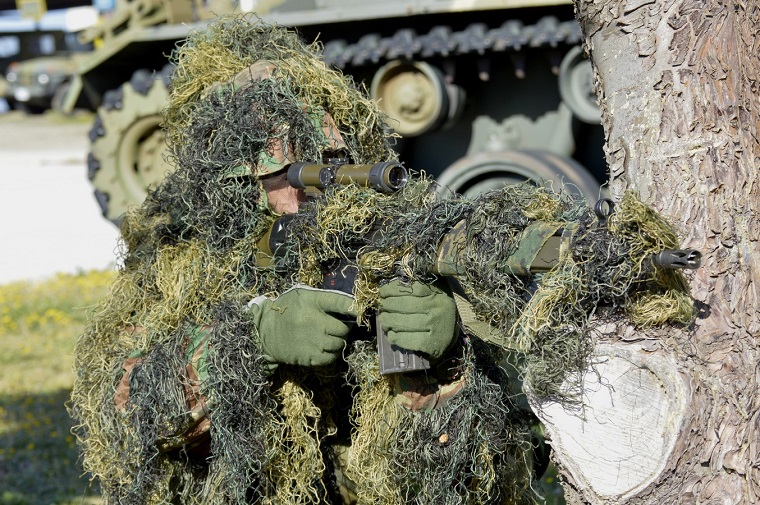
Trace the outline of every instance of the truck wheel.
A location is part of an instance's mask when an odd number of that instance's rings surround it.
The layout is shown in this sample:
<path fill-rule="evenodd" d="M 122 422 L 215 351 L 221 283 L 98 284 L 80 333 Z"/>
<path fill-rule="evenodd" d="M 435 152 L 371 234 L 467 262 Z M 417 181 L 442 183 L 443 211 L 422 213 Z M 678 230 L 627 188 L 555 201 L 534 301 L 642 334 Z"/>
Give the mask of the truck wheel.
<path fill-rule="evenodd" d="M 47 108 L 45 106 L 37 104 L 31 104 L 17 101 L 15 107 L 17 109 L 21 111 L 25 114 L 32 115 L 39 115 L 44 113 Z"/>
<path fill-rule="evenodd" d="M 122 216 L 130 206 L 139 206 L 147 195 L 148 190 L 157 186 L 173 168 L 163 158 L 167 151 L 164 132 L 161 128 L 161 112 L 168 98 L 168 77 L 172 69 L 168 65 L 159 74 L 142 68 L 135 72 L 129 82 L 124 83 L 119 89 L 110 91 L 105 94 L 94 123 L 89 133 L 91 148 L 88 158 L 88 175 L 94 188 L 95 197 L 105 217 L 119 225 Z"/>
<path fill-rule="evenodd" d="M 71 85 L 70 81 L 65 81 L 58 85 L 55 90 L 53 96 L 51 100 L 51 109 L 54 111 L 64 115 L 71 115 L 74 111 L 68 112 L 63 111 L 63 103 L 67 93 Z"/>

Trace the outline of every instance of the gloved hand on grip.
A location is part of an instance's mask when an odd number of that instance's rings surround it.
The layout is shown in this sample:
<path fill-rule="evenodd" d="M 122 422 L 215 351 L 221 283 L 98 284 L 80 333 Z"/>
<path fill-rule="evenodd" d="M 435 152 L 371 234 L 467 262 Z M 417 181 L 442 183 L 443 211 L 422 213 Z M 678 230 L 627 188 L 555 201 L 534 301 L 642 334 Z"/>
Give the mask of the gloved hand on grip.
<path fill-rule="evenodd" d="M 288 364 L 306 366 L 323 366 L 334 362 L 340 357 L 345 344 L 345 339 L 350 330 L 357 315 L 352 306 L 354 301 L 351 296 L 343 293 L 306 287 L 296 287 L 285 292 L 275 299 L 260 297 L 251 302 L 252 317 L 257 328 L 262 349 L 266 359 L 271 363 Z"/>
<path fill-rule="evenodd" d="M 417 281 L 407 285 L 395 279 L 379 288 L 379 301 L 378 322 L 387 335 L 390 342 L 404 349 L 420 352 L 432 359 L 440 358 L 449 347 L 458 334 L 456 305 L 453 297 L 443 283 L 433 284 L 424 284 Z"/>

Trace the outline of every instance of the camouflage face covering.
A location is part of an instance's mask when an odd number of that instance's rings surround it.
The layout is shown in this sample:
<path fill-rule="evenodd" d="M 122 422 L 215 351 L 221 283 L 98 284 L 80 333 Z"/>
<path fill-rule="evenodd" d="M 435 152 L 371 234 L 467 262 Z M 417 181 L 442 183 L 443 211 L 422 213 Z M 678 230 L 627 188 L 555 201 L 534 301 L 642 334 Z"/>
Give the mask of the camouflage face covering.
<path fill-rule="evenodd" d="M 273 140 L 266 150 L 260 153 L 251 175 L 260 176 L 278 172 L 293 162 L 303 159 L 294 146 L 287 144 L 278 138 Z M 316 131 L 321 131 L 324 136 L 324 142 L 329 148 L 325 151 L 334 152 L 344 150 L 346 146 L 330 114 L 323 111 L 307 111 Z"/>
<path fill-rule="evenodd" d="M 172 81 L 172 92 L 164 116 L 168 144 L 177 166 L 197 165 L 207 177 L 259 176 L 276 172 L 294 161 L 322 161 L 325 152 L 343 151 L 354 163 L 368 163 L 380 160 L 395 160 L 397 156 L 389 142 L 393 136 L 376 104 L 348 77 L 326 67 L 319 57 L 319 48 L 316 44 L 308 46 L 298 41 L 294 33 L 240 17 L 222 17 L 204 32 L 195 34 L 177 52 L 178 66 Z"/>
<path fill-rule="evenodd" d="M 232 177 L 251 175 L 258 177 L 278 172 L 282 170 L 293 162 L 304 159 L 292 142 L 285 142 L 281 136 L 272 139 L 267 144 L 266 148 L 259 153 L 256 161 L 249 164 L 232 167 L 226 175 Z M 306 114 L 317 133 L 321 132 L 324 136 L 321 140 L 326 146 L 326 151 L 333 152 L 346 150 L 346 145 L 331 115 L 322 109 L 317 109 L 302 105 L 302 109 Z M 254 63 L 236 75 L 231 82 L 223 86 L 235 92 L 254 86 L 262 80 L 276 78 L 276 65 L 269 61 L 263 60 Z M 286 138 L 289 126 L 286 121 L 278 127 Z M 219 87 L 215 87 L 214 91 L 218 93 Z"/>

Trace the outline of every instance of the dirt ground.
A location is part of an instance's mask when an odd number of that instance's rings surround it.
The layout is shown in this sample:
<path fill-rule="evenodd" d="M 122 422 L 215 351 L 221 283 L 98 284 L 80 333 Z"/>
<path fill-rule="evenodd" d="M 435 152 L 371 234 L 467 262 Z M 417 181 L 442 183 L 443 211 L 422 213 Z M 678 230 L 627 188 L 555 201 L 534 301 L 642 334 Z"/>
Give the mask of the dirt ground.
<path fill-rule="evenodd" d="M 68 117 L 52 113 L 37 115 L 26 115 L 16 110 L 0 115 L 0 150 L 29 150 L 86 149 L 88 142 L 87 134 L 94 118 L 92 114 L 81 112 Z"/>
<path fill-rule="evenodd" d="M 29 116 L 13 111 L 0 116 L 0 283 L 49 277 L 57 272 L 73 273 L 83 270 L 107 268 L 114 263 L 118 232 L 115 226 L 102 217 L 87 178 L 86 160 L 89 140 L 87 134 L 93 119 L 92 115 L 83 113 L 68 117 L 52 114 Z"/>

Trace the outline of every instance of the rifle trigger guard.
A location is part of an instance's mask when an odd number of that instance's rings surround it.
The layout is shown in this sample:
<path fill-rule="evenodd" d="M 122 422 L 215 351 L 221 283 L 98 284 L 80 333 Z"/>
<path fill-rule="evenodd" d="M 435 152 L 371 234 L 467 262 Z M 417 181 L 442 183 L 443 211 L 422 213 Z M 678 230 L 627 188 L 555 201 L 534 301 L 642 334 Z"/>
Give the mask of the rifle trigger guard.
<path fill-rule="evenodd" d="M 608 218 L 613 214 L 615 205 L 611 199 L 607 198 L 601 198 L 595 203 L 594 207 L 594 211 L 598 219 L 600 224 L 606 224 Z"/>

